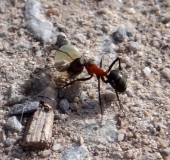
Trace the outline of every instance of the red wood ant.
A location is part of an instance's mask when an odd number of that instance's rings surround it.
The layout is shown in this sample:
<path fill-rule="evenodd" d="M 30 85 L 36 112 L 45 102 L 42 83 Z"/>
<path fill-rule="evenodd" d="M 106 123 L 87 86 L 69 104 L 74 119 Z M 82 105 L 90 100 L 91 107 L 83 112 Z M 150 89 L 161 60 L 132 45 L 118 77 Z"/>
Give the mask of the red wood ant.
<path fill-rule="evenodd" d="M 72 84 L 77 81 L 86 81 L 92 78 L 95 74 L 98 80 L 98 87 L 99 99 L 99 103 L 101 111 L 101 115 L 103 115 L 103 111 L 101 103 L 100 83 L 100 79 L 105 83 L 109 83 L 115 90 L 116 94 L 119 104 L 120 109 L 122 109 L 119 97 L 118 92 L 123 93 L 126 89 L 127 85 L 125 76 L 120 72 L 121 68 L 121 65 L 120 58 L 117 58 L 112 62 L 107 71 L 105 71 L 101 68 L 102 66 L 102 61 L 101 59 L 100 66 L 99 68 L 97 65 L 90 61 L 86 60 L 83 58 L 82 57 L 74 59 L 66 52 L 62 51 L 58 49 L 58 51 L 62 52 L 66 54 L 73 60 L 67 70 L 68 74 L 80 74 L 83 70 L 85 67 L 90 77 L 82 78 L 73 80 L 73 81 L 61 87 L 62 88 L 66 87 Z M 111 70 L 113 66 L 116 62 L 119 62 L 119 70 Z"/>

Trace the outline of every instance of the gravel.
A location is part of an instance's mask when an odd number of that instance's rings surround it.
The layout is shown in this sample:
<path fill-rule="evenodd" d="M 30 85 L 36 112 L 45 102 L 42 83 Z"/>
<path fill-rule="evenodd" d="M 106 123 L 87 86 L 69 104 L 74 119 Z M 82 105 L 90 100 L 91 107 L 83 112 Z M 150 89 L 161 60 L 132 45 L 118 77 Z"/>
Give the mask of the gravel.
<path fill-rule="evenodd" d="M 20 132 L 22 130 L 22 126 L 20 122 L 18 121 L 17 117 L 13 116 L 9 118 L 8 117 L 7 123 L 5 125 L 6 129 L 12 131 L 16 131 Z"/>
<path fill-rule="evenodd" d="M 4 160 L 9 159 L 21 160 L 22 159 L 49 159 L 53 160 L 70 159 L 92 159 L 105 159 L 109 160 L 118 159 L 129 160 L 127 159 L 144 160 L 170 160 L 169 148 L 170 102 L 169 98 L 170 84 L 170 48 L 169 44 L 170 40 L 170 5 L 169 0 L 161 1 L 157 0 L 151 1 L 127 1 L 123 0 L 83 1 L 84 0 L 60 1 L 53 0 L 51 1 L 38 1 L 32 0 L 22 1 L 17 0 L 13 1 L 0 1 L 0 96 L 0 159 Z M 35 88 L 39 89 L 45 84 L 38 84 L 43 82 L 43 78 L 37 74 L 33 74 L 36 69 L 54 65 L 55 50 L 50 50 L 51 46 L 58 47 L 68 43 L 76 46 L 86 59 L 94 59 L 95 64 L 99 65 L 102 58 L 102 66 L 103 70 L 107 70 L 110 64 L 119 56 L 122 64 L 122 71 L 127 77 L 127 89 L 125 93 L 119 94 L 119 98 L 125 112 L 119 111 L 119 105 L 114 91 L 110 85 L 101 82 L 101 97 L 104 114 L 102 118 L 98 97 L 98 88 L 96 76 L 87 81 L 79 82 L 75 83 L 67 88 L 60 89 L 57 99 L 58 103 L 64 99 L 68 101 L 64 106 L 65 113 L 64 114 L 56 107 L 52 138 L 53 142 L 50 146 L 44 150 L 36 151 L 26 150 L 22 147 L 23 129 L 27 123 L 28 117 L 24 114 L 22 125 L 17 119 L 21 119 L 20 115 L 10 117 L 11 106 L 17 105 L 17 112 L 23 110 L 24 102 L 31 99 L 29 94 L 25 92 L 27 81 L 36 77 L 39 79 Z M 56 75 L 61 83 L 69 82 L 69 77 L 64 78 L 54 69 L 45 71 Z M 84 72 L 75 78 L 79 78 L 90 77 L 84 68 Z M 55 81 L 50 81 L 50 85 L 53 84 L 57 88 Z M 118 69 L 118 64 L 113 65 L 113 69 Z M 98 7 L 95 2 L 99 2 Z"/>
<path fill-rule="evenodd" d="M 30 113 L 34 112 L 39 106 L 39 102 L 37 101 L 32 102 L 28 101 L 27 101 L 23 104 L 17 104 L 11 107 L 10 111 L 9 112 L 10 115 L 17 115 L 21 114 Z"/>
<path fill-rule="evenodd" d="M 40 3 L 36 1 L 32 0 L 28 0 L 25 4 L 25 16 L 26 26 L 30 31 L 37 39 L 42 41 L 44 42 L 48 42 L 50 39 L 52 35 L 53 24 L 50 22 L 46 20 L 45 22 L 44 19 L 40 18 L 40 14 L 39 16 L 40 10 Z"/>

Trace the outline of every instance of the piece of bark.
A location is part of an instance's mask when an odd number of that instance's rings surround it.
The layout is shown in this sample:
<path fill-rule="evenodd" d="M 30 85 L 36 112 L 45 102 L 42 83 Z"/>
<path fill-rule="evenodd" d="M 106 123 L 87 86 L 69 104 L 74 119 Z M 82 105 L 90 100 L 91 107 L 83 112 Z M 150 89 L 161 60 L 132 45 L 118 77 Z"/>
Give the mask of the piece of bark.
<path fill-rule="evenodd" d="M 49 147 L 51 144 L 52 131 L 53 127 L 54 114 L 54 110 L 56 107 L 56 97 L 57 93 L 55 89 L 52 87 L 48 86 L 39 96 L 41 97 L 42 104 L 41 105 L 29 121 L 26 128 L 25 135 L 25 136 L 23 140 L 23 146 L 30 149 L 41 149 Z"/>

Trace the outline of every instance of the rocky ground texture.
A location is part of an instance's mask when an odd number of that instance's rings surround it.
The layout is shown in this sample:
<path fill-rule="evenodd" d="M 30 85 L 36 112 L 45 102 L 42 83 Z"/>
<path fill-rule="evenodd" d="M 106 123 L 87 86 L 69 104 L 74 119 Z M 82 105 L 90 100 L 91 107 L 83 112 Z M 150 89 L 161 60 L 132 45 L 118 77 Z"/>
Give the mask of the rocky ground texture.
<path fill-rule="evenodd" d="M 78 160 L 82 159 L 86 160 L 97 160 L 101 159 L 105 160 L 125 160 L 129 159 L 140 160 L 170 160 L 170 59 L 170 0 L 104 0 L 100 2 L 89 0 L 43 0 L 39 1 L 31 0 L 26 1 L 18 0 L 5 0 L 0 2 L 0 109 L 0 160 L 13 159 L 18 160 L 41 159 Z M 36 68 L 53 65 L 56 51 L 48 49 L 52 46 L 61 46 L 70 43 L 77 47 L 82 54 L 93 59 L 98 66 L 102 57 L 103 61 L 103 69 L 107 69 L 114 59 L 119 56 L 121 59 L 123 71 L 127 78 L 127 89 L 124 93 L 119 95 L 121 103 L 125 112 L 125 116 L 120 115 L 119 107 L 114 89 L 108 84 L 101 84 L 102 103 L 104 114 L 102 126 L 99 125 L 101 119 L 98 98 L 98 88 L 97 80 L 95 76 L 89 81 L 71 85 L 73 86 L 62 99 L 58 100 L 59 105 L 56 107 L 52 138 L 52 145 L 44 150 L 25 150 L 21 144 L 24 133 L 24 128 L 26 123 L 20 123 L 20 116 L 8 116 L 12 112 L 11 107 L 17 104 L 22 104 L 28 98 L 25 92 L 25 82 L 31 78 L 30 75 L 34 72 Z M 84 70 L 80 77 L 87 77 L 88 73 Z M 38 106 L 37 102 L 33 102 L 35 107 Z M 64 93 L 59 90 L 60 97 Z M 66 113 L 61 112 L 60 109 L 64 110 Z M 119 67 L 116 64 L 114 68 Z"/>

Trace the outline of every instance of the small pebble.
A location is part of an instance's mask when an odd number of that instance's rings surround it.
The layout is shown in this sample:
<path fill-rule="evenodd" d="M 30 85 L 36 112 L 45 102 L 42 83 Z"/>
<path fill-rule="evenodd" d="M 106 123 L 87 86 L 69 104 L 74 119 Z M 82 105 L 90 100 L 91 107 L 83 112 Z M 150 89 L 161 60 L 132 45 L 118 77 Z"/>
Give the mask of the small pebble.
<path fill-rule="evenodd" d="M 136 32 L 134 39 L 135 37 L 135 41 L 140 42 L 141 42 L 142 38 L 141 34 L 137 33 Z"/>
<path fill-rule="evenodd" d="M 66 32 L 66 26 L 62 25 L 63 24 L 58 24 L 58 28 L 57 26 L 59 32 L 67 33 Z"/>
<path fill-rule="evenodd" d="M 34 102 L 28 101 L 24 102 L 26 103 L 21 104 L 17 104 L 11 107 L 11 108 L 9 112 L 10 115 L 19 115 L 23 113 L 31 113 L 35 111 L 39 106 L 39 102 L 37 101 L 32 101 Z"/>
<path fill-rule="evenodd" d="M 78 96 L 81 90 L 81 82 L 77 82 L 73 83 L 70 87 L 68 87 L 64 96 L 64 98 L 68 100 L 68 102 L 73 102 L 75 97 Z"/>
<path fill-rule="evenodd" d="M 135 14 L 136 12 L 134 8 L 124 8 L 124 11 L 128 13 L 129 14 Z"/>
<path fill-rule="evenodd" d="M 156 6 L 152 6 L 150 9 L 150 12 L 153 13 L 159 13 L 160 9 L 159 5 L 154 5 Z"/>
<path fill-rule="evenodd" d="M 70 0 L 63 0 L 63 5 L 67 5 L 70 4 Z"/>
<path fill-rule="evenodd" d="M 40 50 L 36 51 L 36 55 L 37 57 L 41 57 L 42 56 L 42 52 L 43 51 Z"/>
<path fill-rule="evenodd" d="M 151 72 L 151 69 L 149 67 L 145 67 L 143 70 L 144 74 L 147 76 L 149 76 Z"/>
<path fill-rule="evenodd" d="M 129 45 L 129 49 L 134 52 L 137 52 L 139 49 L 138 43 L 131 41 Z"/>
<path fill-rule="evenodd" d="M 85 43 L 86 38 L 83 34 L 79 33 L 75 35 L 74 34 L 74 39 L 75 39 L 79 42 L 83 44 L 84 43 Z"/>
<path fill-rule="evenodd" d="M 49 16 L 53 15 L 59 17 L 59 11 L 56 9 L 50 8 L 47 12 L 48 17 Z"/>
<path fill-rule="evenodd" d="M 137 132 L 134 134 L 135 139 L 136 138 L 137 139 L 141 137 L 141 134 Z"/>
<path fill-rule="evenodd" d="M 160 19 L 161 22 L 165 24 L 168 24 L 166 23 L 170 22 L 170 15 L 164 15 L 166 16 L 162 16 Z"/>
<path fill-rule="evenodd" d="M 57 40 L 56 45 L 60 48 L 62 46 L 70 44 L 70 43 L 65 34 L 60 34 L 57 36 Z"/>
<path fill-rule="evenodd" d="M 161 39 L 162 39 L 162 35 L 161 32 L 157 31 L 154 31 L 153 34 L 153 36 L 158 38 Z"/>
<path fill-rule="evenodd" d="M 1 1 L 0 4 L 0 13 L 5 13 L 6 11 L 6 5 L 5 1 Z"/>
<path fill-rule="evenodd" d="M 8 101 L 8 105 L 10 105 L 10 106 L 21 102 L 25 97 L 22 95 L 17 94 L 17 91 L 16 86 L 17 85 L 13 84 L 9 87 L 8 97 L 9 97 Z"/>
<path fill-rule="evenodd" d="M 15 116 L 11 116 L 13 117 L 8 118 L 7 123 L 5 125 L 6 129 L 7 129 L 11 131 L 16 131 L 20 132 L 22 129 L 22 125 L 21 124 Z"/>
<path fill-rule="evenodd" d="M 19 49 L 17 50 L 24 49 L 29 49 L 30 47 L 28 44 L 21 42 L 16 44 L 13 46 L 11 46 L 15 49 Z"/>
<path fill-rule="evenodd" d="M 4 129 L 1 129 L 0 127 L 0 143 L 4 143 L 6 140 L 6 135 Z"/>
<path fill-rule="evenodd" d="M 35 157 L 37 156 L 37 153 L 33 151 L 30 151 L 30 154 Z"/>
<path fill-rule="evenodd" d="M 106 90 L 105 94 L 107 102 L 112 102 L 115 98 L 115 93 L 109 90 Z"/>
<path fill-rule="evenodd" d="M 118 137 L 118 141 L 123 141 L 125 135 L 123 134 L 119 134 Z"/>
<path fill-rule="evenodd" d="M 108 8 L 102 8 L 98 10 L 97 13 L 100 14 L 105 14 L 109 13 L 109 12 Z"/>
<path fill-rule="evenodd" d="M 93 109 L 97 107 L 99 105 L 97 103 L 93 101 L 91 101 L 84 103 L 81 107 L 84 109 Z"/>
<path fill-rule="evenodd" d="M 16 139 L 12 138 L 7 138 L 5 142 L 5 145 L 8 147 L 12 145 L 16 142 Z"/>
<path fill-rule="evenodd" d="M 163 155 L 165 157 L 170 156 L 170 148 L 165 148 L 160 150 L 161 155 Z"/>
<path fill-rule="evenodd" d="M 76 101 L 75 103 L 71 103 L 70 106 L 71 110 L 73 111 L 77 111 L 78 110 L 78 106 Z"/>
<path fill-rule="evenodd" d="M 157 40 L 153 40 L 152 43 L 153 46 L 159 49 L 161 45 L 160 43 L 161 42 Z"/>
<path fill-rule="evenodd" d="M 11 151 L 11 145 L 10 147 L 7 147 L 2 151 L 7 154 L 7 153 Z"/>
<path fill-rule="evenodd" d="M 74 160 L 87 159 L 88 155 L 89 155 L 89 151 L 88 150 L 85 146 L 81 145 L 82 146 L 78 146 L 74 145 L 76 146 L 72 146 L 64 149 L 64 152 L 62 154 L 61 160 Z"/>
<path fill-rule="evenodd" d="M 59 107 L 63 112 L 64 110 L 64 112 L 68 110 L 70 106 L 67 100 L 68 99 L 62 99 L 59 103 Z"/>
<path fill-rule="evenodd" d="M 168 82 L 170 82 L 170 69 L 168 68 L 164 68 L 162 71 L 163 76 L 165 77 Z"/>
<path fill-rule="evenodd" d="M 56 144 L 52 146 L 52 150 L 55 151 L 57 151 L 61 149 L 61 145 L 60 144 Z"/>
<path fill-rule="evenodd" d="M 77 97 L 75 97 L 74 100 L 75 103 L 79 102 L 79 98 Z"/>
<path fill-rule="evenodd" d="M 124 41 L 124 40 L 126 36 L 126 31 L 124 25 L 120 25 L 122 26 L 118 27 L 117 31 L 112 34 L 112 36 L 115 41 L 115 42 L 119 42 L 119 43 Z"/>
<path fill-rule="evenodd" d="M 83 91 L 82 93 L 81 91 L 80 100 L 83 101 L 85 100 L 89 98 L 88 97 L 87 93 Z"/>
<path fill-rule="evenodd" d="M 50 155 L 51 154 L 51 150 L 44 150 L 45 151 L 42 151 L 41 155 L 43 156 L 41 157 L 46 157 Z"/>
<path fill-rule="evenodd" d="M 146 117 L 149 117 L 150 115 L 150 113 L 146 111 L 145 114 Z"/>
<path fill-rule="evenodd" d="M 125 25 L 123 26 L 125 26 L 126 34 L 128 37 L 132 37 L 134 32 L 133 31 L 129 26 Z"/>

